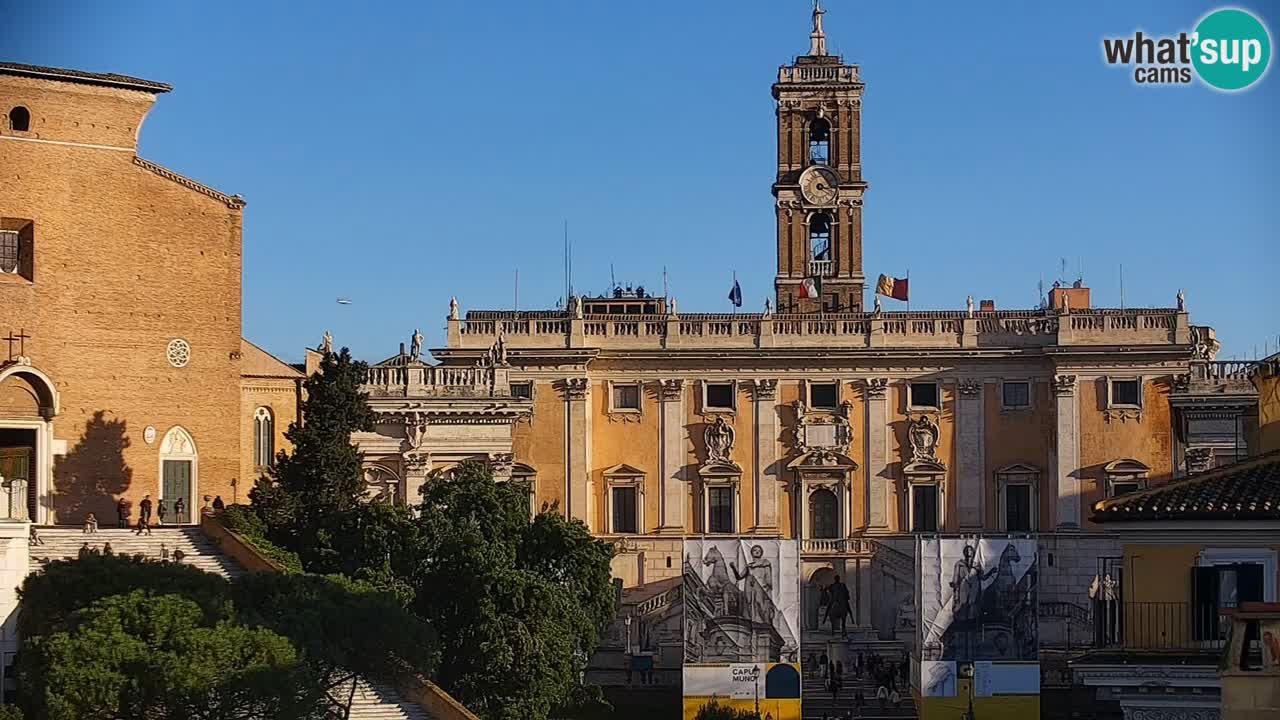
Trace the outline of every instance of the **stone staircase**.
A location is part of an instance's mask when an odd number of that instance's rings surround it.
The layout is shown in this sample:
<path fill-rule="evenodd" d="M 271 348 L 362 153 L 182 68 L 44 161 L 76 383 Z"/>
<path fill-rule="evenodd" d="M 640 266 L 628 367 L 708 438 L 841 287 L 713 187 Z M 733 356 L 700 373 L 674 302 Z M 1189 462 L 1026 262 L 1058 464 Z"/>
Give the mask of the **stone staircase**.
<path fill-rule="evenodd" d="M 173 550 L 181 550 L 184 555 L 182 562 L 229 579 L 243 575 L 246 571 L 233 558 L 223 555 L 217 546 L 196 527 L 153 527 L 151 535 L 136 535 L 132 529 L 103 528 L 92 534 L 85 534 L 80 527 L 37 527 L 36 532 L 42 544 L 30 546 L 30 571 L 37 572 L 50 560 L 75 558 L 84 544 L 100 552 L 108 542 L 114 555 L 141 555 L 159 560 L 166 548 L 172 557 Z M 431 720 L 431 716 L 415 704 L 401 700 L 395 690 L 389 687 L 375 686 L 359 681 L 354 697 L 350 715 L 351 720 Z"/>
<path fill-rule="evenodd" d="M 876 697 L 877 684 L 865 671 L 861 678 L 856 676 L 849 661 L 844 659 L 844 672 L 841 689 L 834 698 L 825 685 L 825 679 L 818 668 L 805 666 L 802 681 L 802 720 L 844 719 L 846 712 L 853 711 L 854 718 L 877 720 L 897 720 L 918 718 L 908 683 L 899 682 L 897 688 L 901 698 L 897 707 L 887 701 L 882 709 Z M 901 646 L 887 642 L 864 643 L 849 642 L 838 652 L 830 653 L 842 658 L 854 658 L 860 650 L 866 653 L 873 651 L 896 664 L 901 658 Z M 862 692 L 865 700 L 860 709 L 855 706 L 854 697 L 859 688 Z"/>
<path fill-rule="evenodd" d="M 134 531 L 126 529 L 104 528 L 95 533 L 85 534 L 80 527 L 55 527 L 37 527 L 36 532 L 42 544 L 30 546 L 30 571 L 35 572 L 50 560 L 75 558 L 84 544 L 101 553 L 109 542 L 112 553 L 119 555 L 143 555 L 159 561 L 165 549 L 171 554 L 180 549 L 184 556 L 182 563 L 231 579 L 245 573 L 244 569 L 232 558 L 222 555 L 217 546 L 196 527 L 154 527 L 151 535 L 136 535 Z"/>

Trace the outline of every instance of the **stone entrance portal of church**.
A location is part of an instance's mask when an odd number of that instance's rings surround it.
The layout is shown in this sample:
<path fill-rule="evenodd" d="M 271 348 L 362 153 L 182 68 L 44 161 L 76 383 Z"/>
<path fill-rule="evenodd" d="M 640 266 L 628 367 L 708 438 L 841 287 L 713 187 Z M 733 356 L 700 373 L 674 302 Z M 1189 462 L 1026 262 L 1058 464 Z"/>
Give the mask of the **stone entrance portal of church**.
<path fill-rule="evenodd" d="M 159 496 L 165 503 L 168 509 L 167 523 L 190 524 L 194 515 L 198 476 L 198 455 L 194 441 L 188 432 L 182 427 L 174 427 L 167 432 L 161 444 L 160 460 L 161 464 L 160 472 L 161 484 Z"/>
<path fill-rule="evenodd" d="M 54 384 L 45 374 L 30 365 L 25 358 L 0 364 L 0 478 L 0 517 L 44 522 L 47 509 L 42 499 L 47 497 L 51 487 L 52 455 L 52 422 L 58 411 L 58 399 Z"/>

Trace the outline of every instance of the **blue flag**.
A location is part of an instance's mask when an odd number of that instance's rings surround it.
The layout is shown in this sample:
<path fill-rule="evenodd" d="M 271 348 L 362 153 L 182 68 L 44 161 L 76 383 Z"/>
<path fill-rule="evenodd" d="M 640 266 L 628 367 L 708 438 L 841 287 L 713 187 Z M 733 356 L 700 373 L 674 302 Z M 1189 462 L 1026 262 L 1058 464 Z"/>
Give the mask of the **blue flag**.
<path fill-rule="evenodd" d="M 728 296 L 728 298 L 735 307 L 742 307 L 742 292 L 739 284 L 735 279 L 734 284 Z"/>

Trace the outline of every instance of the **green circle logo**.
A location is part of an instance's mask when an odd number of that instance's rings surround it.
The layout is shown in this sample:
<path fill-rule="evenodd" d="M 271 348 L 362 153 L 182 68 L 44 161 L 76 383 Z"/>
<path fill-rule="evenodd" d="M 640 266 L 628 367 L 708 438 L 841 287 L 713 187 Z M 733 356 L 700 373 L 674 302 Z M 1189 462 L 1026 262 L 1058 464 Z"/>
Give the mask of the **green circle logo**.
<path fill-rule="evenodd" d="M 1209 85 L 1220 90 L 1231 91 L 1243 89 L 1253 84 L 1263 76 L 1269 63 L 1271 46 L 1270 36 L 1265 26 L 1250 13 L 1237 9 L 1220 9 L 1209 14 L 1200 21 L 1195 30 L 1192 61 L 1200 78 Z"/>

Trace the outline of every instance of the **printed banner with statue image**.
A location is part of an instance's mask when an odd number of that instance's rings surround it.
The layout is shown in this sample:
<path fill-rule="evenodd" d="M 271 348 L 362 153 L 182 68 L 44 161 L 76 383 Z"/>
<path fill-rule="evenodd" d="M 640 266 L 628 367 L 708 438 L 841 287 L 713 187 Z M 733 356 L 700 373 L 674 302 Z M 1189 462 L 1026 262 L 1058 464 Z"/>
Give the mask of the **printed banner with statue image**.
<path fill-rule="evenodd" d="M 761 716 L 781 720 L 801 720 L 801 687 L 799 641 L 799 543 L 793 539 L 685 539 L 683 546 L 684 665 L 683 672 L 684 718 L 692 720 L 703 707 L 713 703 L 738 710 L 759 711 Z"/>

